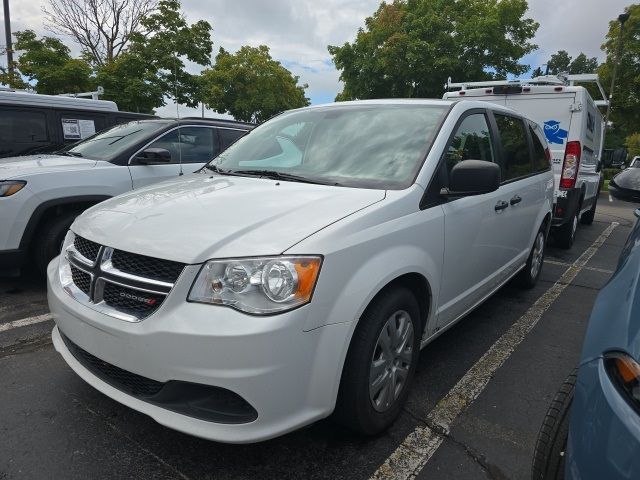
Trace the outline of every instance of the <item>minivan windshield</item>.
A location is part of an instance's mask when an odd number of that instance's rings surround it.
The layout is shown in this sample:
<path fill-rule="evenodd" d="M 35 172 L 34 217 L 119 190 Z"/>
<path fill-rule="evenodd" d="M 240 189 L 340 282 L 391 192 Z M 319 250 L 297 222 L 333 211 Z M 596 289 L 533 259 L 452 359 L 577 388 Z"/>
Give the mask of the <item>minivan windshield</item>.
<path fill-rule="evenodd" d="M 216 158 L 208 167 L 222 173 L 366 188 L 391 189 L 404 189 L 412 184 L 448 110 L 447 105 L 409 104 L 362 104 L 358 105 L 336 105 L 292 111 L 281 115 L 263 124 L 238 141 Z"/>
<path fill-rule="evenodd" d="M 74 156 L 98 160 L 110 161 L 114 159 L 126 150 L 138 144 L 154 132 L 166 127 L 167 122 L 157 121 L 134 121 L 128 123 L 117 125 L 94 135 L 78 143 L 69 146 L 61 150 L 59 153 L 65 155 Z"/>

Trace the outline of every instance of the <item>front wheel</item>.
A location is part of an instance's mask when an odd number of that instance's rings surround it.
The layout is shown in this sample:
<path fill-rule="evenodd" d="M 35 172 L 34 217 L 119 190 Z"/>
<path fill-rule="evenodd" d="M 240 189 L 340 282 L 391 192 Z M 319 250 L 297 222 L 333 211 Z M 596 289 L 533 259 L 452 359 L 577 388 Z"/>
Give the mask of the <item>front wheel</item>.
<path fill-rule="evenodd" d="M 570 410 L 574 394 L 577 372 L 575 371 L 567 378 L 553 400 L 548 410 L 542 426 L 539 432 L 534 453 L 532 469 L 532 480 L 563 480 L 565 476 L 565 456 L 569 430 Z"/>
<path fill-rule="evenodd" d="M 340 423 L 360 434 L 374 435 L 387 429 L 399 415 L 406 400 L 416 367 L 419 353 L 420 329 L 420 312 L 417 300 L 409 290 L 403 287 L 394 287 L 378 295 L 365 311 L 354 333 L 344 366 L 334 418 Z"/>

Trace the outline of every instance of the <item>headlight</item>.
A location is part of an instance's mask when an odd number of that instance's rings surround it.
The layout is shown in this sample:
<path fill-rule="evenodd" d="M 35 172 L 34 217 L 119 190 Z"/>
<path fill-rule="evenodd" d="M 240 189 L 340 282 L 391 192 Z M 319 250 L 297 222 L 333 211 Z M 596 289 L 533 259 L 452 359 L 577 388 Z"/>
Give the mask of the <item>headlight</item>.
<path fill-rule="evenodd" d="M 616 352 L 611 352 L 604 355 L 604 364 L 606 370 L 613 382 L 633 406 L 640 409 L 640 365 L 632 358 L 624 353 Z"/>
<path fill-rule="evenodd" d="M 27 181 L 12 181 L 6 180 L 8 181 L 0 181 L 0 197 L 8 197 L 16 193 L 22 189 L 26 185 Z"/>
<path fill-rule="evenodd" d="M 284 311 L 300 306 L 310 301 L 318 276 L 322 260 L 320 256 L 279 256 L 245 259 L 211 260 L 203 266 L 190 291 L 188 301 L 225 305 L 250 314 L 266 315 Z"/>

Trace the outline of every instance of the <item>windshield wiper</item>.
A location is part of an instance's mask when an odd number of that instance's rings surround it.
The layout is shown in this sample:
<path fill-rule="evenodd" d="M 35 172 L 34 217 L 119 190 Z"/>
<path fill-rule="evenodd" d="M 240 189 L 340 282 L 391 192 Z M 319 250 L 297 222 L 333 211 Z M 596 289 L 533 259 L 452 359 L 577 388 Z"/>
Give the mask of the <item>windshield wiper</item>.
<path fill-rule="evenodd" d="M 62 156 L 79 157 L 83 157 L 83 155 L 81 153 L 68 151 L 59 151 L 54 153 Z"/>
<path fill-rule="evenodd" d="M 227 175 L 232 174 L 228 171 L 223 169 L 214 164 L 207 164 L 203 166 L 203 169 L 206 169 L 215 173 L 217 173 L 223 175 Z"/>
<path fill-rule="evenodd" d="M 311 179 L 293 174 L 271 170 L 232 170 L 226 171 L 230 174 L 241 176 L 257 176 L 269 178 L 277 180 L 290 181 L 313 184 L 326 185 L 332 185 L 336 186 L 340 184 L 336 183 L 332 183 Z"/>

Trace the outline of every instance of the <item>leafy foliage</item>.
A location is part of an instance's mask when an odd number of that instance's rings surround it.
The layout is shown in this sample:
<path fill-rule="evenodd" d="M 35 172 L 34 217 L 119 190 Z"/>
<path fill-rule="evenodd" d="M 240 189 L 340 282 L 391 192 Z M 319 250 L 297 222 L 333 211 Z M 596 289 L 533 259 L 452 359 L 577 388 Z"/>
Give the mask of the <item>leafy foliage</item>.
<path fill-rule="evenodd" d="M 622 53 L 619 64 L 615 87 L 611 100 L 611 116 L 610 120 L 613 124 L 613 133 L 623 138 L 633 133 L 640 131 L 640 4 L 632 4 L 624 10 L 631 15 L 625 24 L 622 40 Z M 599 73 L 607 90 L 609 89 L 614 64 L 616 60 L 617 43 L 620 30 L 620 24 L 616 19 L 609 22 L 609 28 L 603 48 L 607 55 L 606 62 L 599 68 Z"/>
<path fill-rule="evenodd" d="M 509 74 L 522 74 L 529 68 L 518 61 L 537 47 L 530 42 L 539 25 L 531 19 L 523 18 L 527 9 L 527 0 L 395 0 L 391 3 L 383 2 L 375 13 L 365 20 L 365 28 L 359 30 L 354 42 L 328 48 L 336 66 L 341 72 L 340 78 L 344 83 L 344 89 L 335 99 L 340 100 L 360 98 L 399 97 L 437 97 L 442 95 L 442 86 L 450 76 L 456 81 L 489 79 L 493 76 L 503 78 Z"/>
<path fill-rule="evenodd" d="M 565 50 L 561 50 L 554 54 L 553 54 L 547 64 L 547 67 L 550 74 L 556 75 L 562 73 L 576 74 L 591 73 L 595 73 L 598 67 L 598 62 L 596 57 L 588 58 L 584 53 L 580 53 L 574 60 Z"/>
<path fill-rule="evenodd" d="M 635 133 L 628 136 L 625 141 L 625 146 L 627 147 L 629 156 L 632 158 L 636 156 L 640 155 L 640 133 Z"/>
<path fill-rule="evenodd" d="M 215 65 L 202 73 L 202 94 L 205 105 L 220 113 L 229 113 L 239 120 L 246 121 L 261 122 L 285 110 L 309 105 L 309 99 L 304 96 L 307 85 L 299 86 L 297 77 L 270 56 L 268 47 L 262 45 L 258 47 L 243 46 L 237 53 L 232 54 L 221 48 L 216 58 Z"/>
<path fill-rule="evenodd" d="M 19 51 L 24 51 L 15 63 L 19 72 L 31 82 L 35 81 L 38 92 L 48 94 L 77 93 L 89 90 L 93 85 L 91 77 L 92 71 L 91 66 L 82 59 L 73 59 L 70 55 L 70 50 L 58 39 L 47 36 L 38 38 L 32 29 L 15 33 L 16 40 L 14 48 Z M 19 88 L 30 86 L 17 75 L 10 79 L 7 71 L 0 75 L 0 82 Z"/>

